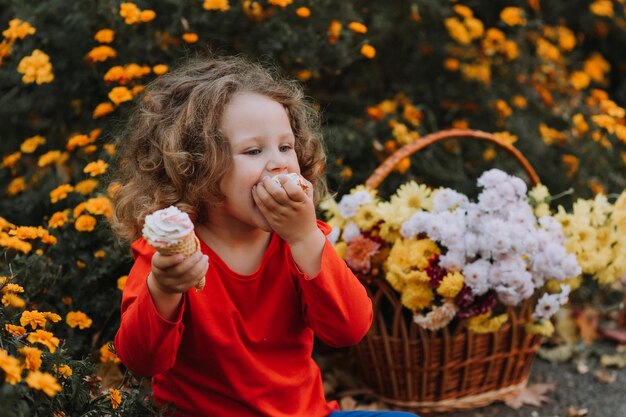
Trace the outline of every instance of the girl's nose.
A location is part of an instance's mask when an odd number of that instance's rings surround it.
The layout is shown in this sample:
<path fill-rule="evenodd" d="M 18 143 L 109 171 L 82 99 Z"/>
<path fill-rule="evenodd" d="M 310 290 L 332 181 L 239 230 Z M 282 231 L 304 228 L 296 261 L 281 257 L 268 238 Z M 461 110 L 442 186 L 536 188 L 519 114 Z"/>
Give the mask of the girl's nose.
<path fill-rule="evenodd" d="M 272 152 L 267 162 L 267 171 L 275 173 L 280 173 L 287 170 L 287 156 L 283 153 L 278 150 L 273 152 Z"/>

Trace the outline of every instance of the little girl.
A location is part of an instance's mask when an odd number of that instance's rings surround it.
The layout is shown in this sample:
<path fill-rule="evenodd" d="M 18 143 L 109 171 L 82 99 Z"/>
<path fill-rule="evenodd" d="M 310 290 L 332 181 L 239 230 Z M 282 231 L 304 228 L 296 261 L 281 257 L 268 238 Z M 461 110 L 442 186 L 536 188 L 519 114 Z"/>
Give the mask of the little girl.
<path fill-rule="evenodd" d="M 371 413 L 338 411 L 337 403 L 325 401 L 320 371 L 311 356 L 315 335 L 331 346 L 345 346 L 357 343 L 368 331 L 372 318 L 372 306 L 365 290 L 325 238 L 331 228 L 315 218 L 315 204 L 326 186 L 322 178 L 324 154 L 317 128 L 319 120 L 296 84 L 279 79 L 259 66 L 240 58 L 195 61 L 157 80 L 147 87 L 130 121 L 122 146 L 118 176 L 121 187 L 115 197 L 114 230 L 131 241 L 135 262 L 123 291 L 121 324 L 115 339 L 116 350 L 125 365 L 136 374 L 152 377 L 153 398 L 157 404 L 173 404 L 179 416 L 251 417 L 260 416 L 336 417 L 346 415 L 413 415 L 393 412 Z M 189 257 L 160 255 L 140 235 L 145 216 L 173 204 L 190 215 L 201 249 Z M 285 174 L 298 173 L 306 179 L 307 191 L 288 179 Z M 207 283 L 200 293 L 191 288 L 204 277 Z"/>

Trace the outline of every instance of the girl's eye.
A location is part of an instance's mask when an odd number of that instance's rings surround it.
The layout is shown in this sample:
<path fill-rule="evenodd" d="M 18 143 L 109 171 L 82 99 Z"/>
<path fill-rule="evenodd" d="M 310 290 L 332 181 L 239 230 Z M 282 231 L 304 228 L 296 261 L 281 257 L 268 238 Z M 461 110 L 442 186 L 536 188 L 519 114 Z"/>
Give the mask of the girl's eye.
<path fill-rule="evenodd" d="M 244 152 L 248 155 L 257 155 L 261 153 L 260 149 L 254 149 Z"/>
<path fill-rule="evenodd" d="M 280 150 L 283 152 L 287 152 L 292 149 L 292 146 L 290 145 L 284 145 L 280 147 Z"/>

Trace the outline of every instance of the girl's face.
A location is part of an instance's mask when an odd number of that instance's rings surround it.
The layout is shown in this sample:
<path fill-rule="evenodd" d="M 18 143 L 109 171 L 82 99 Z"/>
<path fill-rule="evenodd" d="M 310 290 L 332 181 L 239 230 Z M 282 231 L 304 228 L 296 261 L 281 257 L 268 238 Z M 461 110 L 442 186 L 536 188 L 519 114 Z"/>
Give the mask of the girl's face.
<path fill-rule="evenodd" d="M 286 110 L 281 104 L 265 96 L 253 93 L 240 93 L 235 95 L 225 109 L 221 125 L 222 132 L 228 139 L 232 156 L 232 167 L 223 177 L 220 186 L 225 198 L 224 205 L 216 208 L 211 214 L 224 216 L 222 220 L 233 226 L 237 224 L 260 228 L 267 231 L 272 230 L 252 199 L 252 187 L 265 177 L 285 173 L 301 173 L 295 149 L 295 139 Z"/>

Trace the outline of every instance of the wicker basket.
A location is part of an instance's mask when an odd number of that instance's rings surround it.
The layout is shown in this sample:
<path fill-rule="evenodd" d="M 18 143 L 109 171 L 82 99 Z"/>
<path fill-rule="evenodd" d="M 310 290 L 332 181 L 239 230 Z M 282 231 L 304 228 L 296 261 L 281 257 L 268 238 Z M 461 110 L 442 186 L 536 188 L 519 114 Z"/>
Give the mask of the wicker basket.
<path fill-rule="evenodd" d="M 356 347 L 357 362 L 366 383 L 373 388 L 380 400 L 395 408 L 423 412 L 440 412 L 481 407 L 500 399 L 507 394 L 525 386 L 531 365 L 541 341 L 539 336 L 526 334 L 524 327 L 532 312 L 532 304 L 528 302 L 516 308 L 508 308 L 509 320 L 498 332 L 487 334 L 475 334 L 461 324 L 452 331 L 447 327 L 437 331 L 425 330 L 412 321 L 410 311 L 401 305 L 398 294 L 386 281 L 383 276 L 361 276 L 373 303 L 374 319 L 370 332 Z M 449 130 L 428 135 L 399 149 L 380 165 L 365 184 L 375 190 L 401 160 L 434 143 L 450 138 L 468 138 L 492 142 L 510 152 L 524 168 L 533 184 L 540 183 L 537 175 L 523 155 L 513 146 L 486 132 L 470 130 Z"/>

